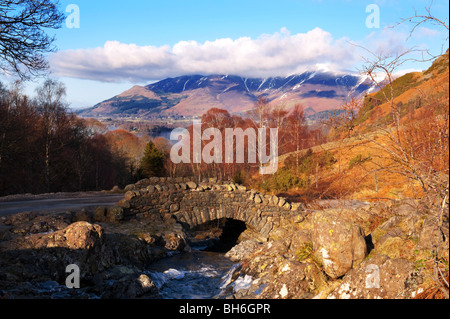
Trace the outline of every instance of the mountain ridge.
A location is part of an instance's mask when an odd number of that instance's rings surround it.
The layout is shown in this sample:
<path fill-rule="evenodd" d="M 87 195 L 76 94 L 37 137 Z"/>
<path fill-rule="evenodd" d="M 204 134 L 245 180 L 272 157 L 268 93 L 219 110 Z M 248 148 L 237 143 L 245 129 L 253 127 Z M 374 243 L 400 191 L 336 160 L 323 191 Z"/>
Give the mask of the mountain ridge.
<path fill-rule="evenodd" d="M 249 78 L 233 75 L 185 75 L 173 78 L 169 78 L 144 86 L 136 85 L 124 92 L 87 109 L 81 110 L 77 114 L 86 117 L 100 117 L 104 116 L 123 117 L 138 117 L 142 118 L 164 116 L 200 116 L 213 107 L 225 109 L 234 114 L 241 114 L 251 110 L 259 97 L 266 97 L 271 104 L 281 104 L 289 108 L 297 104 L 303 104 L 305 108 L 318 112 L 336 109 L 343 104 L 350 94 L 360 96 L 374 89 L 364 77 L 351 74 L 340 74 L 319 70 L 282 77 L 256 78 Z"/>

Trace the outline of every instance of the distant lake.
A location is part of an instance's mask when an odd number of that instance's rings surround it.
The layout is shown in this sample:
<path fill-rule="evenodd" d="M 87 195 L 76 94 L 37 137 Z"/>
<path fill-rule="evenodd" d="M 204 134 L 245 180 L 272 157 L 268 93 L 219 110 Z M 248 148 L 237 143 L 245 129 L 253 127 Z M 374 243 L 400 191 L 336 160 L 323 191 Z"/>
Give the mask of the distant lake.
<path fill-rule="evenodd" d="M 153 139 L 158 137 L 162 137 L 170 141 L 170 137 L 172 130 L 173 129 L 165 129 L 158 132 L 151 133 L 145 134 L 151 137 Z"/>
<path fill-rule="evenodd" d="M 170 140 L 170 136 L 173 129 L 165 128 L 161 128 L 157 131 L 153 132 L 142 133 L 138 133 L 132 132 L 134 134 L 139 137 L 141 137 L 145 135 L 149 136 L 152 139 L 154 139 L 158 137 L 162 137 L 167 139 Z M 109 125 L 108 128 L 109 131 L 114 131 L 119 129 L 117 126 L 113 125 Z"/>
<path fill-rule="evenodd" d="M 150 131 L 146 133 L 141 133 L 131 132 L 134 134 L 138 137 L 140 138 L 143 136 L 147 136 L 153 139 L 160 137 L 167 139 L 171 144 L 175 145 L 178 141 L 171 141 L 170 138 L 171 134 L 174 129 L 169 127 L 160 126 L 151 131 Z M 109 131 L 113 131 L 115 130 L 122 129 L 121 128 L 114 125 L 109 125 L 108 128 Z"/>

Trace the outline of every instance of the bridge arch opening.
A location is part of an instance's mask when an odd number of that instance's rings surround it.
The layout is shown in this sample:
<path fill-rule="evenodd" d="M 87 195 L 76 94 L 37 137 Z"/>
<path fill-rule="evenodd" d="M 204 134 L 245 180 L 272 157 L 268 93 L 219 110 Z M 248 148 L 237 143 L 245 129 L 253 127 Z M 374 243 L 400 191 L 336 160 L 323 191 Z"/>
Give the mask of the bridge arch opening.
<path fill-rule="evenodd" d="M 222 218 L 202 224 L 191 229 L 189 233 L 191 240 L 191 247 L 205 251 L 226 253 L 239 243 L 238 241 L 241 234 L 247 229 L 247 225 L 242 221 L 226 218 Z"/>

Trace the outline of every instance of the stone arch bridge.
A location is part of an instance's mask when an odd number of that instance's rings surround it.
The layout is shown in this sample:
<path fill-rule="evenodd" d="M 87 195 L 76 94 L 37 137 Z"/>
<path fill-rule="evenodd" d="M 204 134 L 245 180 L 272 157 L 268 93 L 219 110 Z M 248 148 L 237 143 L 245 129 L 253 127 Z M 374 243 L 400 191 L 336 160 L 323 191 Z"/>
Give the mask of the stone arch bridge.
<path fill-rule="evenodd" d="M 127 192 L 124 199 L 120 204 L 124 209 L 126 218 L 151 218 L 157 216 L 164 218 L 174 218 L 187 229 L 191 229 L 203 224 L 220 219 L 231 219 L 244 222 L 248 228 L 259 233 L 268 240 L 272 231 L 289 223 L 300 223 L 305 219 L 301 203 L 289 203 L 286 199 L 275 196 L 263 195 L 239 185 L 232 183 L 205 182 L 200 184 L 181 178 L 174 179 L 168 178 L 151 178 L 126 187 Z"/>

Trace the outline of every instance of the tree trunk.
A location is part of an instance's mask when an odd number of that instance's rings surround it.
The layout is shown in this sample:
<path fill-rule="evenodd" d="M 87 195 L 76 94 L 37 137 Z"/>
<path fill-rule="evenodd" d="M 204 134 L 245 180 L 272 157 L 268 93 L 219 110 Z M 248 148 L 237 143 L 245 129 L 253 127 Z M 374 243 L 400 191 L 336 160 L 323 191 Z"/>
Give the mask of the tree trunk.
<path fill-rule="evenodd" d="M 6 134 L 9 128 L 9 124 L 11 108 L 11 103 L 8 103 L 8 107 L 6 117 L 6 122 L 4 128 L 4 130 L 2 134 L 2 138 L 0 146 L 0 168 L 1 170 L 3 156 L 5 145 L 6 138 Z"/>
<path fill-rule="evenodd" d="M 50 190 L 50 157 L 49 152 L 50 154 L 50 149 L 49 142 L 47 142 L 45 146 L 45 161 L 44 178 L 46 187 L 48 193 Z"/>
<path fill-rule="evenodd" d="M 50 192 L 50 156 L 51 140 L 53 121 L 52 114 L 49 114 L 48 125 L 46 134 L 45 153 L 45 163 L 44 178 L 46 187 L 48 192 Z"/>
<path fill-rule="evenodd" d="M 377 195 L 379 191 L 378 184 L 378 174 L 376 169 L 374 175 L 375 184 L 375 188 Z"/>
<path fill-rule="evenodd" d="M 317 162 L 316 167 L 316 184 L 315 186 L 317 190 L 318 188 L 319 172 L 319 165 Z"/>

